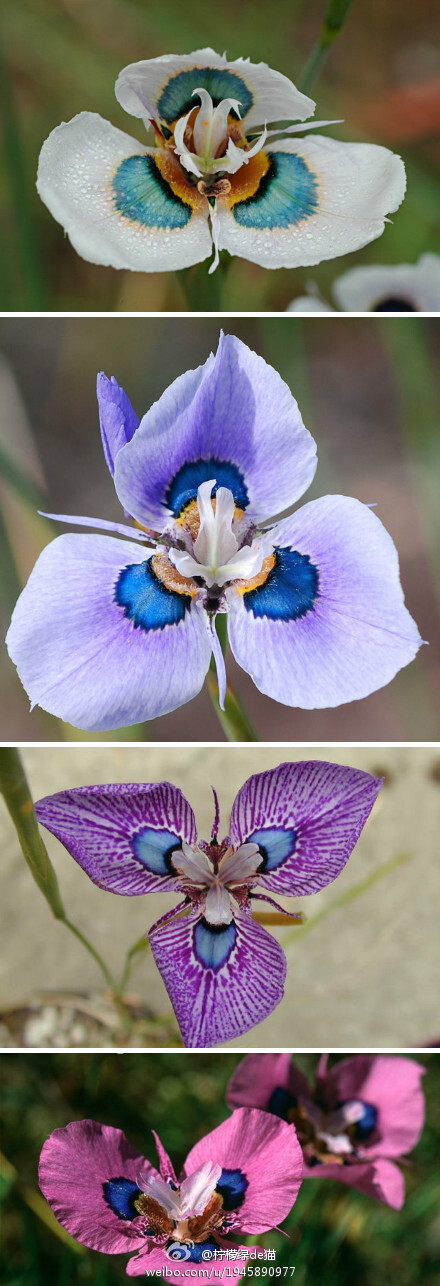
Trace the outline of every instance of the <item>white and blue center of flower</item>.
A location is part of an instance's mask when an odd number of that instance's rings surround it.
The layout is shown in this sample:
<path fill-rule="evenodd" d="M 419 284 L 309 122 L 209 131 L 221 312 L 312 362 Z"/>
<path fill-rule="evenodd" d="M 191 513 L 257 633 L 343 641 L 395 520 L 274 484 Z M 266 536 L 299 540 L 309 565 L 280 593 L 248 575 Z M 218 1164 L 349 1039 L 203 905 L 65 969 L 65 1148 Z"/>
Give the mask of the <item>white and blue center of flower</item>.
<path fill-rule="evenodd" d="M 253 842 L 242 844 L 238 849 L 212 844 L 207 846 L 208 852 L 183 841 L 181 850 L 175 851 L 172 856 L 172 863 L 177 873 L 180 889 L 201 911 L 207 926 L 216 929 L 231 925 L 235 914 L 241 905 L 248 902 L 252 888 L 258 881 L 258 869 L 262 860 L 257 844 Z"/>
<path fill-rule="evenodd" d="M 347 1099 L 330 1109 L 319 1102 L 300 1095 L 296 1096 L 284 1087 L 277 1087 L 272 1093 L 267 1106 L 268 1111 L 294 1124 L 308 1165 L 331 1164 L 346 1164 L 362 1155 L 362 1147 L 369 1144 L 377 1134 L 379 1113 L 375 1105 L 360 1098 Z"/>
<path fill-rule="evenodd" d="M 171 1259 L 187 1258 L 198 1262 L 203 1248 L 215 1246 L 214 1234 L 231 1230 L 236 1222 L 236 1213 L 243 1203 L 248 1183 L 246 1176 L 241 1170 L 226 1169 L 208 1159 L 195 1172 L 178 1183 L 155 1174 L 140 1172 L 135 1182 L 124 1177 L 111 1178 L 103 1183 L 103 1196 L 106 1203 L 119 1219 L 129 1222 L 137 1221 L 135 1225 L 153 1244 L 163 1247 Z"/>
<path fill-rule="evenodd" d="M 199 603 L 212 615 L 219 611 L 227 611 L 231 593 L 242 594 L 245 609 L 255 616 L 286 620 L 297 619 L 312 609 L 319 591 L 319 573 L 308 556 L 298 551 L 274 545 L 270 532 L 259 530 L 246 514 L 248 499 L 246 488 L 240 476 L 234 479 L 234 467 L 227 464 L 217 470 L 220 477 L 206 477 L 207 467 L 216 461 L 202 461 L 186 467 L 170 486 L 167 498 L 171 514 L 167 528 L 156 539 L 155 554 L 148 561 L 123 568 L 115 588 L 115 599 L 135 627 L 148 631 L 179 624 L 194 603 Z M 222 474 L 233 487 L 221 484 Z"/>

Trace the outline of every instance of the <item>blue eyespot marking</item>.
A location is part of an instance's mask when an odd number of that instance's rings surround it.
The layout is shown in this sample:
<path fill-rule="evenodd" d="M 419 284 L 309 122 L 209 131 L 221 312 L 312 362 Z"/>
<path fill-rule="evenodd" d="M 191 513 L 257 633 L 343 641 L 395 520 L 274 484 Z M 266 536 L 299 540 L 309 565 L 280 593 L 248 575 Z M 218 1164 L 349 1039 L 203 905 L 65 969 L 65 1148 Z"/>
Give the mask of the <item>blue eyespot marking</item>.
<path fill-rule="evenodd" d="M 377 302 L 372 308 L 371 311 L 376 312 L 415 312 L 419 311 L 411 301 L 397 296 L 391 296 Z"/>
<path fill-rule="evenodd" d="M 318 191 L 316 178 L 302 157 L 297 154 L 279 152 L 270 154 L 269 168 L 261 179 L 257 191 L 241 201 L 236 201 L 232 207 L 232 214 L 237 223 L 243 227 L 264 229 L 289 228 L 295 226 L 315 213 L 318 207 Z"/>
<path fill-rule="evenodd" d="M 114 1178 L 102 1183 L 104 1199 L 114 1213 L 121 1219 L 132 1220 L 137 1216 L 137 1211 L 134 1205 L 135 1200 L 139 1196 L 141 1191 L 137 1184 L 124 1177 Z"/>
<path fill-rule="evenodd" d="M 295 620 L 302 617 L 312 609 L 319 592 L 319 577 L 317 568 L 311 563 L 309 556 L 293 550 L 278 547 L 274 549 L 275 563 L 263 584 L 243 594 L 244 607 L 256 617 L 268 617 L 273 620 Z"/>
<path fill-rule="evenodd" d="M 116 209 L 124 216 L 149 228 L 177 229 L 185 227 L 192 217 L 192 207 L 175 194 L 162 175 L 152 156 L 145 155 L 134 155 L 123 160 L 115 173 L 112 183 Z"/>
<path fill-rule="evenodd" d="M 181 839 L 168 830 L 155 830 L 149 827 L 144 827 L 131 841 L 135 856 L 143 866 L 153 873 L 161 875 L 177 874 L 172 862 L 172 854 L 181 850 Z"/>
<path fill-rule="evenodd" d="M 216 1186 L 216 1190 L 221 1196 L 223 1200 L 223 1208 L 227 1211 L 238 1209 L 243 1204 L 248 1186 L 249 1182 L 242 1170 L 222 1169 L 222 1173 Z"/>
<path fill-rule="evenodd" d="M 185 463 L 179 470 L 169 485 L 165 497 L 165 502 L 175 517 L 179 517 L 185 507 L 197 497 L 197 490 L 202 483 L 214 478 L 216 479 L 216 485 L 213 490 L 214 496 L 219 486 L 226 487 L 232 492 L 236 506 L 245 510 L 249 499 L 248 492 L 242 474 L 236 465 L 229 461 L 221 461 L 214 457 L 208 459 Z"/>
<path fill-rule="evenodd" d="M 226 69 L 203 66 L 181 71 L 170 77 L 157 102 L 157 106 L 160 117 L 170 124 L 200 103 L 193 91 L 199 88 L 204 88 L 210 94 L 215 108 L 225 98 L 230 97 L 239 101 L 241 118 L 249 111 L 254 101 L 252 93 L 239 75 Z M 234 110 L 231 114 L 236 117 Z"/>
<path fill-rule="evenodd" d="M 296 840 L 296 831 L 292 828 L 273 827 L 259 830 L 250 835 L 246 841 L 258 844 L 259 849 L 263 859 L 258 868 L 258 874 L 276 869 L 285 862 L 288 857 L 292 855 L 295 850 Z"/>
<path fill-rule="evenodd" d="M 194 932 L 194 948 L 197 959 L 206 967 L 217 971 L 226 963 L 235 945 L 237 933 L 234 923 L 227 925 L 210 925 L 204 917 L 196 924 Z"/>
<path fill-rule="evenodd" d="M 140 564 L 132 564 L 121 571 L 115 589 L 115 600 L 124 611 L 124 615 L 133 622 L 134 627 L 145 631 L 161 629 L 168 625 L 177 625 L 184 620 L 185 614 L 191 603 L 191 596 L 171 590 L 157 577 L 152 566 L 152 559 Z"/>
<path fill-rule="evenodd" d="M 375 1105 L 361 1101 L 359 1105 L 363 1107 L 363 1114 L 359 1121 L 357 1121 L 355 1125 L 351 1127 L 355 1141 L 361 1142 L 371 1135 L 374 1131 L 377 1125 L 378 1117 L 378 1110 Z"/>
<path fill-rule="evenodd" d="M 282 1087 L 277 1087 L 271 1094 L 265 1110 L 281 1119 L 288 1121 L 290 1112 L 297 1106 L 297 1100 L 288 1090 Z"/>
<path fill-rule="evenodd" d="M 214 1250 L 218 1250 L 218 1245 L 213 1238 L 209 1238 L 201 1242 L 195 1243 L 191 1246 L 184 1242 L 180 1243 L 176 1240 L 170 1240 L 167 1245 L 166 1249 L 166 1253 L 170 1260 L 204 1263 L 206 1268 L 210 1262 L 203 1259 L 203 1252 L 207 1250 L 211 1251 L 213 1257 Z M 170 1246 L 174 1247 L 170 1256 L 169 1254 Z"/>

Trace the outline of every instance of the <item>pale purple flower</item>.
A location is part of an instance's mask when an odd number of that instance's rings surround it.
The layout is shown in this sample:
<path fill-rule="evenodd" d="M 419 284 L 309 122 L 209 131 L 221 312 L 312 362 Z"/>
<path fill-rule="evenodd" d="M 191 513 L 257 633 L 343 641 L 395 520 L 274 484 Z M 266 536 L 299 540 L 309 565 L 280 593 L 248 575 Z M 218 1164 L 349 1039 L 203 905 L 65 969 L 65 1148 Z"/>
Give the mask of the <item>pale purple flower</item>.
<path fill-rule="evenodd" d="M 316 447 L 288 387 L 273 369 L 235 337 L 221 336 L 217 353 L 202 366 L 177 378 L 139 422 L 117 380 L 97 379 L 104 452 L 121 505 L 142 529 L 88 518 L 61 519 L 130 537 L 132 542 L 109 535 L 63 534 L 43 550 L 15 609 L 6 642 L 32 703 L 81 728 L 96 731 L 129 725 L 167 713 L 194 697 L 201 689 L 214 651 L 222 704 L 226 680 L 224 662 L 214 625 L 217 612 L 227 613 L 229 644 L 236 659 L 262 692 L 284 704 L 308 709 L 334 706 L 364 697 L 390 681 L 399 669 L 413 659 L 422 640 L 404 604 L 395 545 L 370 506 L 340 494 L 317 499 L 277 522 L 272 517 L 293 505 L 310 484 L 316 470 Z"/>
<path fill-rule="evenodd" d="M 397 1209 L 403 1205 L 405 1194 L 404 1178 L 395 1161 L 404 1159 L 420 1138 L 424 1121 L 424 1098 L 420 1083 L 425 1069 L 413 1059 L 396 1055 L 359 1054 L 344 1059 L 327 1068 L 328 1054 L 321 1055 L 315 1085 L 311 1086 L 292 1060 L 290 1054 L 249 1054 L 240 1064 L 230 1080 L 227 1095 L 229 1105 L 234 1108 L 242 1105 L 262 1108 L 278 1117 L 295 1123 L 303 1150 L 305 1164 L 304 1177 L 336 1179 Z"/>
<path fill-rule="evenodd" d="M 283 997 L 287 961 L 280 945 L 252 916 L 252 902 L 272 902 L 271 893 L 295 897 L 316 893 L 336 878 L 345 865 L 369 815 L 382 783 L 366 772 L 334 764 L 312 761 L 282 764 L 277 768 L 250 777 L 239 791 L 233 805 L 228 836 L 220 843 L 218 805 L 210 841 L 198 840 L 195 816 L 183 793 L 173 784 L 86 786 L 48 796 L 36 805 L 37 819 L 53 833 L 100 888 L 126 896 L 163 892 L 178 893 L 183 900 L 153 925 L 149 932 L 153 955 L 167 989 L 187 1047 L 209 1046 L 236 1037 L 267 1017 Z"/>
<path fill-rule="evenodd" d="M 144 145 L 92 112 L 83 112 L 54 129 L 41 150 L 37 183 L 39 195 L 68 234 L 78 254 L 95 263 L 146 272 L 180 269 L 204 260 L 215 250 L 211 271 L 216 267 L 220 249 L 270 268 L 311 265 L 358 249 L 383 234 L 387 214 L 397 209 L 404 197 L 406 182 L 403 160 L 383 146 L 342 142 L 323 136 L 295 138 L 298 133 L 339 122 L 320 121 L 305 125 L 287 123 L 310 118 L 316 107 L 288 78 L 265 65 L 240 58 L 231 61 L 207 47 L 185 55 L 168 55 L 131 64 L 120 72 L 114 92 L 123 108 L 154 132 L 154 146 Z"/>
<path fill-rule="evenodd" d="M 178 1178 L 172 1164 L 156 1133 L 159 1171 L 132 1147 L 121 1130 L 89 1120 L 79 1120 L 52 1132 L 42 1149 L 39 1173 L 40 1187 L 60 1224 L 78 1241 L 105 1254 L 137 1253 L 127 1262 L 126 1273 L 132 1276 L 167 1271 L 167 1282 L 181 1282 L 181 1272 L 171 1273 L 173 1261 L 187 1261 L 190 1268 L 199 1263 L 205 1270 L 202 1280 L 210 1282 L 217 1276 L 215 1255 L 225 1247 L 238 1244 L 229 1238 L 265 1233 L 285 1219 L 295 1201 L 301 1182 L 303 1166 L 302 1155 L 294 1127 L 258 1110 L 241 1109 L 194 1145 Z M 234 1276 L 239 1276 L 246 1266 L 244 1258 Z"/>

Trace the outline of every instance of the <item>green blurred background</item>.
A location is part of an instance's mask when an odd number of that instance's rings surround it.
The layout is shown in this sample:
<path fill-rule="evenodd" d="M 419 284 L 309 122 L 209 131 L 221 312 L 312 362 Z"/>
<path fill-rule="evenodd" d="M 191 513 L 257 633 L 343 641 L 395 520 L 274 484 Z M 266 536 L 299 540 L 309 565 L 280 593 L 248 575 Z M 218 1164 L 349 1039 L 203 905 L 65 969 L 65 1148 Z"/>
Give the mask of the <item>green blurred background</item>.
<path fill-rule="evenodd" d="M 2 0 L 1 40 L 4 65 L 0 75 L 3 103 L 3 175 L 0 181 L 0 306 L 3 310 L 184 310 L 182 280 L 171 274 L 131 274 L 92 265 L 80 259 L 37 195 L 34 183 L 41 144 L 55 126 L 82 110 L 96 111 L 140 141 L 147 138 L 140 122 L 125 113 L 114 98 L 114 83 L 120 69 L 127 63 L 168 53 L 185 53 L 207 44 L 233 58 L 242 56 L 264 61 L 297 82 L 320 31 L 328 0 L 223 0 L 218 6 L 197 0 L 185 5 L 179 0 L 61 0 Z M 381 143 L 402 154 L 408 170 L 407 198 L 381 238 L 357 254 L 324 263 L 318 269 L 272 272 L 235 258 L 228 270 L 223 309 L 283 310 L 308 281 L 315 281 L 326 295 L 335 276 L 358 263 L 414 261 L 423 251 L 439 249 L 440 14 L 437 0 L 354 0 L 342 33 L 311 96 L 317 100 L 316 119 L 345 119 L 329 131 L 338 139 Z M 198 306 L 215 307 L 208 260 L 202 271 L 203 297 Z"/>
<path fill-rule="evenodd" d="M 398 548 L 406 602 L 429 646 L 421 648 L 414 662 L 399 673 L 391 684 L 366 699 L 331 710 L 305 711 L 285 707 L 262 695 L 229 655 L 228 672 L 263 741 L 440 741 L 440 572 L 439 568 L 440 396 L 440 320 L 417 317 L 395 319 L 370 316 L 353 321 L 343 318 L 290 317 L 225 320 L 225 330 L 234 332 L 278 369 L 298 399 L 304 420 L 318 442 L 318 471 L 305 500 L 331 493 L 347 494 L 377 506 L 376 512 L 390 532 Z M 57 525 L 37 516 L 37 509 L 121 520 L 122 515 L 101 450 L 95 390 L 96 372 L 102 369 L 122 382 L 138 413 L 142 415 L 177 374 L 204 361 L 218 342 L 219 321 L 197 317 L 61 319 L 4 318 L 0 322 L 0 444 L 5 482 L 0 483 L 0 554 L 5 571 L 0 606 L 3 639 L 14 603 L 43 546 L 57 534 Z M 1 738 L 15 742 L 86 737 L 38 710 L 29 715 L 29 703 L 3 647 L 0 660 Z M 158 741 L 215 741 L 223 737 L 206 689 L 194 701 L 171 714 L 120 736 Z"/>
<path fill-rule="evenodd" d="M 235 1055 L 189 1054 L 49 1054 L 3 1055 L 3 1134 L 5 1157 L 1 1189 L 5 1216 L 1 1257 L 3 1286 L 108 1286 L 125 1280 L 125 1256 L 103 1256 L 65 1238 L 36 1187 L 39 1151 L 48 1133 L 73 1119 L 87 1117 L 122 1128 L 132 1143 L 154 1163 L 156 1151 L 149 1131 L 155 1127 L 178 1169 L 194 1142 L 222 1121 L 228 1113 L 223 1101 L 227 1082 L 239 1059 Z M 257 1239 L 259 1244 L 275 1248 L 277 1266 L 295 1266 L 295 1286 L 388 1286 L 391 1281 L 403 1286 L 436 1286 L 440 1264 L 439 1177 L 438 1162 L 440 1139 L 440 1056 L 425 1053 L 418 1058 L 428 1070 L 424 1080 L 427 1104 L 427 1119 L 424 1132 L 405 1169 L 407 1199 L 400 1213 L 332 1181 L 308 1180 L 302 1186 L 296 1203 L 284 1226 L 290 1240 L 275 1232 Z M 318 1056 L 303 1053 L 294 1059 L 312 1077 Z"/>

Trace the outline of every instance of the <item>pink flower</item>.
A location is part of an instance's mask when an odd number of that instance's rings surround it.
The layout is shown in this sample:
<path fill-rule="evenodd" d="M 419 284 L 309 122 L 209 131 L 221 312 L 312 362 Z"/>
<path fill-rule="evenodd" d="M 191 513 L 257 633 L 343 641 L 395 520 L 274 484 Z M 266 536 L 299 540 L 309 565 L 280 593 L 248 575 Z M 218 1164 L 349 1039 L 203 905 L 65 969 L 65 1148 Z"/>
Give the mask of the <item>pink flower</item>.
<path fill-rule="evenodd" d="M 384 1202 L 397 1209 L 402 1207 L 405 1196 L 404 1178 L 394 1161 L 402 1158 L 417 1144 L 424 1122 L 424 1100 L 420 1082 L 425 1069 L 412 1059 L 404 1057 L 362 1054 L 344 1059 L 327 1071 L 328 1054 L 321 1055 L 314 1088 L 291 1061 L 289 1053 L 281 1054 L 249 1054 L 240 1064 L 229 1082 L 227 1097 L 230 1107 L 242 1105 L 258 1107 L 295 1124 L 305 1160 L 304 1177 L 324 1177 L 336 1179 Z"/>
<path fill-rule="evenodd" d="M 127 1264 L 128 1276 L 169 1270 L 173 1260 L 215 1268 L 215 1255 L 229 1243 L 225 1237 L 264 1233 L 285 1219 L 297 1197 L 303 1173 L 303 1157 L 294 1126 L 256 1109 L 242 1108 L 192 1147 L 180 1178 L 176 1177 L 171 1161 L 154 1133 L 159 1157 L 159 1172 L 136 1151 L 120 1130 L 88 1120 L 71 1122 L 67 1127 L 54 1130 L 42 1148 L 39 1173 L 40 1187 L 55 1215 L 72 1236 L 89 1247 L 107 1254 L 138 1252 Z M 180 1270 L 166 1281 L 180 1283 Z M 204 1282 L 213 1280 L 213 1273 L 204 1274 Z"/>

